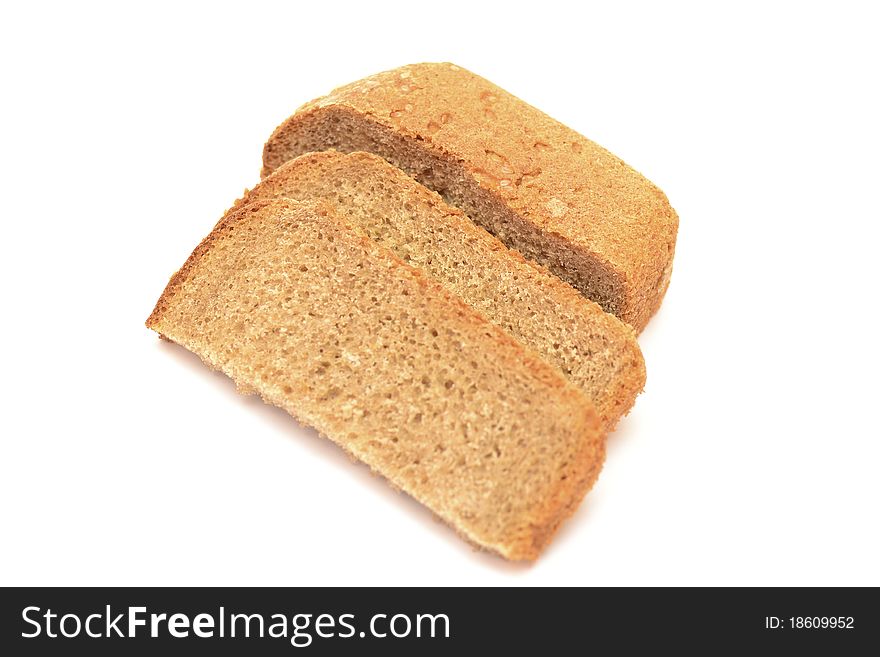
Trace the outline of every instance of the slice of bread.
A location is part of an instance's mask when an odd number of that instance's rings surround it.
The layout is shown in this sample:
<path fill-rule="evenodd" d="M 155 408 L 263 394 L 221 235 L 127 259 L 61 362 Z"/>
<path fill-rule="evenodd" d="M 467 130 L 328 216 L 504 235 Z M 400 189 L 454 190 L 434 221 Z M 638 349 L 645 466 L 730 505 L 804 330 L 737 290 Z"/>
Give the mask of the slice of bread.
<path fill-rule="evenodd" d="M 528 261 L 469 220 L 462 212 L 447 205 L 440 197 L 376 155 L 360 152 L 348 155 L 329 151 L 307 154 L 286 163 L 244 196 L 238 204 L 279 197 L 330 202 L 339 213 L 362 228 L 372 239 L 393 251 L 399 258 L 426 272 L 494 323 L 559 369 L 593 401 L 606 430 L 610 431 L 633 404 L 645 381 L 644 362 L 632 329 L 544 269 Z"/>
<path fill-rule="evenodd" d="M 593 405 L 553 368 L 420 271 L 408 265 L 323 205 L 278 200 L 255 202 L 225 216 L 169 282 L 146 326 L 199 355 L 205 362 L 317 430 L 434 511 L 473 543 L 512 559 L 534 559 L 595 481 L 604 458 L 604 440 Z"/>
<path fill-rule="evenodd" d="M 670 280 L 679 219 L 664 194 L 647 179 L 606 150 L 486 80 L 449 63 L 411 65 L 381 73 L 333 91 L 330 95 L 306 104 L 276 129 L 264 148 L 264 176 L 299 154 L 316 150 L 367 151 L 378 154 L 442 196 L 508 245 L 543 265 L 587 296 L 640 331 L 659 307 Z"/>

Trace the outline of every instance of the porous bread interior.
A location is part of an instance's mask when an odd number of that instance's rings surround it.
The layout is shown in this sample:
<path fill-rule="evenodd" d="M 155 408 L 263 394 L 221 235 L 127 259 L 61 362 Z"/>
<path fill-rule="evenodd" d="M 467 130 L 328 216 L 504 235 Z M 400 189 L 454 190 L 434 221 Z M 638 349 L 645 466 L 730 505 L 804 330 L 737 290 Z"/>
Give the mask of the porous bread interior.
<path fill-rule="evenodd" d="M 401 259 L 425 271 L 474 308 L 559 369 L 594 402 L 604 428 L 609 432 L 632 406 L 645 381 L 644 362 L 632 328 L 583 297 L 566 284 L 509 249 L 437 196 L 379 157 L 365 152 L 346 155 L 335 152 L 309 153 L 284 164 L 245 196 L 242 202 L 281 197 L 327 201 L 379 243 L 391 249 Z"/>
<path fill-rule="evenodd" d="M 576 507 L 597 476 L 604 457 L 604 441 L 590 403 L 549 366 L 434 282 L 325 208 L 282 200 L 249 204 L 223 219 L 172 279 L 146 325 L 199 355 L 204 361 L 321 432 L 427 506 L 472 541 L 512 559 L 535 559 L 561 522 Z"/>
<path fill-rule="evenodd" d="M 511 248 L 546 267 L 553 273 L 573 286 L 608 312 L 620 316 L 625 314 L 625 283 L 616 272 L 589 252 L 577 249 L 560 236 L 542 231 L 507 207 L 496 195 L 481 186 L 468 171 L 464 163 L 426 148 L 423 143 L 391 130 L 379 123 L 343 107 L 330 106 L 302 115 L 297 131 L 287 141 L 284 151 L 273 151 L 270 165 L 263 170 L 266 175 L 283 162 L 308 152 L 333 149 L 346 153 L 365 151 L 377 154 L 441 196 L 448 203 L 463 210 L 472 220 Z"/>

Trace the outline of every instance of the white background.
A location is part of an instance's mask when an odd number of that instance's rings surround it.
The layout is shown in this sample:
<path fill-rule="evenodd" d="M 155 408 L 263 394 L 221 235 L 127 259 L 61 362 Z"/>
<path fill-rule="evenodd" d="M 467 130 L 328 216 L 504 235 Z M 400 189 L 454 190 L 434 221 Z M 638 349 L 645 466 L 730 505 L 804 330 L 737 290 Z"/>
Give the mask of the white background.
<path fill-rule="evenodd" d="M 140 12 L 123 3 L 5 4 L 0 18 L 2 234 L 2 449 L 0 463 L 0 584 L 177 584 L 328 585 L 333 584 L 880 585 L 877 299 L 878 179 L 878 22 L 867 3 L 737 3 L 725 12 L 708 5 L 450 2 L 429 3 L 147 3 Z M 242 190 L 258 181 L 262 143 L 299 104 L 364 75 L 418 61 L 453 61 L 486 77 L 612 150 L 666 190 L 681 220 L 673 278 L 664 306 L 640 338 L 648 369 L 647 389 L 609 442 L 608 461 L 595 489 L 535 566 L 515 565 L 473 550 L 429 513 L 279 411 L 236 393 L 233 385 L 180 348 L 162 343 L 142 325 L 169 277 Z"/>

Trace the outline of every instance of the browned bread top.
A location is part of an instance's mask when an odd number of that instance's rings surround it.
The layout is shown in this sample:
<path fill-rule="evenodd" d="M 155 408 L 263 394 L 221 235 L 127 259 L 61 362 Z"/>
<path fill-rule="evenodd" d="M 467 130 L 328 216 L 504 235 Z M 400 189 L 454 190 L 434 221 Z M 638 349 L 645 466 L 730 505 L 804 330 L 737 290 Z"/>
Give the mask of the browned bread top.
<path fill-rule="evenodd" d="M 411 65 L 381 73 L 343 87 L 305 105 L 275 131 L 264 149 L 264 175 L 303 152 L 329 148 L 372 151 L 405 169 L 418 180 L 440 192 L 511 247 L 540 262 L 640 331 L 658 307 L 669 282 L 679 219 L 663 192 L 613 154 L 490 82 L 451 63 Z"/>
<path fill-rule="evenodd" d="M 425 271 L 474 308 L 561 371 L 593 401 L 605 427 L 609 431 L 630 408 L 645 382 L 644 362 L 632 328 L 581 295 L 570 286 L 501 243 L 431 191 L 379 157 L 362 151 L 347 155 L 332 151 L 306 154 L 284 164 L 243 197 L 239 204 L 274 198 L 327 201 L 335 210 L 405 261 Z"/>
<path fill-rule="evenodd" d="M 472 542 L 512 559 L 534 559 L 594 482 L 604 458 L 604 441 L 593 406 L 555 370 L 445 289 L 324 206 L 274 199 L 245 205 L 224 218 L 172 278 L 146 325 L 197 354 L 208 364 L 232 377 L 243 389 L 253 390 L 325 435 L 437 513 Z"/>

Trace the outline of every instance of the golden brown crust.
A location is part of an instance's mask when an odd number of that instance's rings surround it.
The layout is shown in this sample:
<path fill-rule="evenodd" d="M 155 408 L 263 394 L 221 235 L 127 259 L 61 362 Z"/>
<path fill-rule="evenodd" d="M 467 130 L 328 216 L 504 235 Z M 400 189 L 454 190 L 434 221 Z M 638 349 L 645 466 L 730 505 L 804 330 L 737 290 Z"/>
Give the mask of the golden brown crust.
<path fill-rule="evenodd" d="M 533 522 L 527 531 L 520 533 L 503 556 L 511 560 L 534 561 L 550 542 L 562 524 L 566 520 L 575 512 L 583 498 L 596 482 L 605 459 L 605 442 L 589 443 L 585 441 L 581 445 L 581 449 L 566 472 L 560 476 L 559 483 L 554 491 L 547 498 L 544 504 L 536 509 Z M 589 418 L 583 430 L 588 431 Z"/>
<path fill-rule="evenodd" d="M 663 192 L 611 153 L 491 83 L 453 64 L 413 64 L 375 75 L 336 90 L 306 105 L 276 129 L 264 148 L 264 176 L 303 151 L 302 134 L 313 129 L 316 120 L 344 123 L 350 116 L 387 134 L 404 138 L 426 154 L 460 164 L 484 193 L 525 224 L 522 230 L 535 231 L 548 241 L 541 248 L 564 250 L 564 257 L 605 271 L 608 299 L 595 299 L 640 331 L 657 309 L 668 286 L 679 220 Z M 548 258 L 545 264 L 587 294 L 582 277 Z M 383 152 L 381 143 L 370 149 L 406 168 L 416 178 L 430 186 L 407 162 L 394 161 L 395 153 Z M 323 147 L 350 150 L 343 139 Z"/>
<path fill-rule="evenodd" d="M 171 301 L 199 259 L 212 245 L 220 236 L 226 227 L 242 220 L 249 213 L 255 213 L 272 202 L 269 201 L 253 202 L 246 207 L 236 207 L 234 211 L 227 212 L 211 231 L 194 250 L 181 267 L 173 274 L 147 320 L 145 326 L 158 332 L 158 326 L 164 312 Z M 160 337 L 167 339 L 161 332 Z"/>
<path fill-rule="evenodd" d="M 571 513 L 594 480 L 604 455 L 604 436 L 599 430 L 597 417 L 590 403 L 554 370 L 433 280 L 400 260 L 335 215 L 328 206 L 282 200 L 260 201 L 239 207 L 226 215 L 200 244 L 170 281 L 147 321 L 148 327 L 194 351 L 207 363 L 257 391 L 268 401 L 283 407 L 303 423 L 314 426 L 356 457 L 364 459 L 359 446 L 346 444 L 346 439 L 320 422 L 315 422 L 314 408 L 309 412 L 299 408 L 276 387 L 263 381 L 240 380 L 231 364 L 194 339 L 185 337 L 188 330 L 174 306 L 194 293 L 192 287 L 196 273 L 202 280 L 205 270 L 199 267 L 202 260 L 225 236 L 252 226 L 238 227 L 260 213 L 306 221 L 316 221 L 334 231 L 341 239 L 362 248 L 364 252 L 394 273 L 393 280 L 408 279 L 427 295 L 446 308 L 444 315 L 471 335 L 484 334 L 494 346 L 494 356 L 502 369 L 519 372 L 528 371 L 530 377 L 554 400 L 556 409 L 567 416 L 566 453 L 572 453 L 570 461 L 561 467 L 558 485 L 542 485 L 542 494 L 527 502 L 528 512 L 491 540 L 475 536 L 459 519 L 436 508 L 435 512 L 471 540 L 510 559 L 535 559 L 563 519 Z M 394 484 L 419 498 L 418 491 L 406 486 L 407 479 L 396 479 L 394 472 L 376 470 Z M 205 317 L 195 316 L 196 324 L 200 326 Z M 535 459 L 537 453 L 532 451 L 529 458 Z"/>

